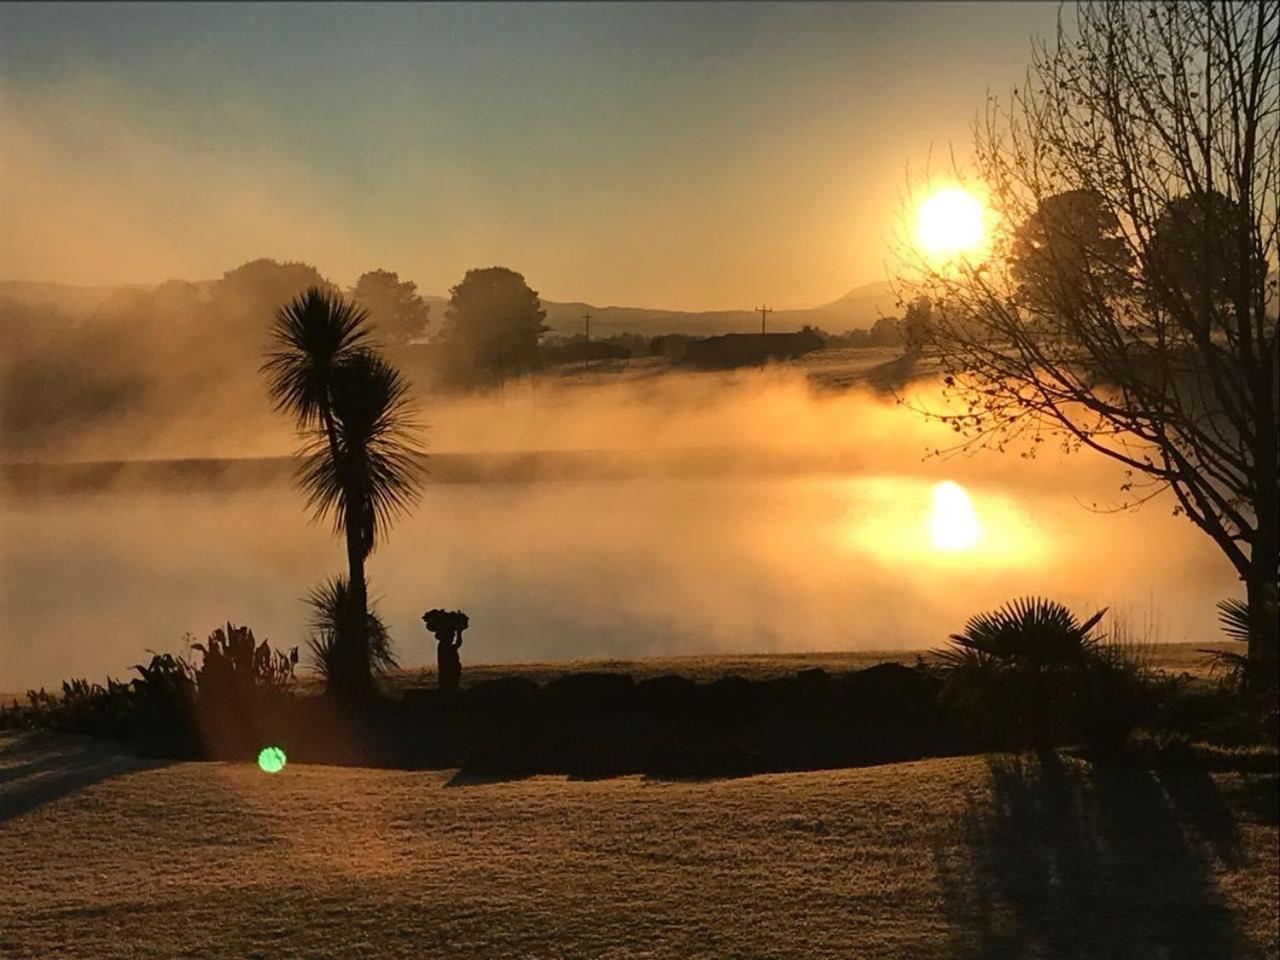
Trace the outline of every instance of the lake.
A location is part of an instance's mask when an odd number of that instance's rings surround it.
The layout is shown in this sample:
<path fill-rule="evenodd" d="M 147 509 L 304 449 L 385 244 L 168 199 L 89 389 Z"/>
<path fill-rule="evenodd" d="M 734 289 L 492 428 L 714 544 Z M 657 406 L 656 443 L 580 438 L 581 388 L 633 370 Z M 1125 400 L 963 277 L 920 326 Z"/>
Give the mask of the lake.
<path fill-rule="evenodd" d="M 468 451 L 436 454 L 421 502 L 369 561 L 371 587 L 405 666 L 432 663 L 435 647 L 418 619 L 428 607 L 461 608 L 471 616 L 463 662 L 727 652 L 923 648 L 939 645 L 971 615 L 1019 595 L 1035 593 L 1062 599 L 1084 615 L 1103 605 L 1122 611 L 1131 629 L 1155 641 L 1218 640 L 1213 602 L 1241 592 L 1234 573 L 1208 540 L 1160 499 L 1135 512 L 1100 514 L 1082 504 L 1117 498 L 1118 476 L 1097 456 L 921 458 L 931 434 L 912 413 L 872 397 L 817 395 L 792 383 L 747 378 L 708 394 L 669 396 L 663 386 L 536 398 L 536 408 L 510 396 L 433 410 L 433 449 Z M 0 503 L 0 690 L 12 691 L 76 676 L 123 676 L 151 650 L 181 650 L 187 633 L 200 640 L 228 618 L 285 647 L 305 644 L 308 610 L 300 599 L 315 583 L 345 568 L 344 546 L 325 524 L 310 523 L 284 460 L 153 461 L 139 466 L 8 468 L 8 491 Z"/>

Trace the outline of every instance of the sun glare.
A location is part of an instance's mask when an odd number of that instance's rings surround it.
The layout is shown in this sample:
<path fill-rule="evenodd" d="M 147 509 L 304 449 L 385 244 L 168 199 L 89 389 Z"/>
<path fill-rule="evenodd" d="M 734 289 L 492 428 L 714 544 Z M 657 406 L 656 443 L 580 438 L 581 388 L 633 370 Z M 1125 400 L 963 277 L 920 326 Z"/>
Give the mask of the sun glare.
<path fill-rule="evenodd" d="M 984 213 L 982 203 L 973 194 L 958 186 L 948 186 L 937 190 L 921 202 L 917 212 L 916 233 L 917 243 L 924 252 L 932 256 L 948 257 L 973 251 L 982 244 L 984 237 Z"/>
<path fill-rule="evenodd" d="M 952 481 L 944 481 L 935 485 L 932 492 L 932 505 L 928 523 L 930 542 L 934 549 L 944 551 L 964 551 L 974 546 L 982 536 L 982 530 L 970 496 L 963 487 Z"/>

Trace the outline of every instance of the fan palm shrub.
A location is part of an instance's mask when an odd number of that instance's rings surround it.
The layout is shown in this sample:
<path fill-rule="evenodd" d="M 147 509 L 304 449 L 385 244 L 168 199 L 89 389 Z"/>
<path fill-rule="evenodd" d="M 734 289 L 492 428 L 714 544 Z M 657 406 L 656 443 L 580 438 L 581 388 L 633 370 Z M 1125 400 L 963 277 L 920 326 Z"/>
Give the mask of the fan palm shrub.
<path fill-rule="evenodd" d="M 370 696 L 374 689 L 365 564 L 395 518 L 416 501 L 423 457 L 412 442 L 415 428 L 409 405 L 409 383 L 373 349 L 367 313 L 338 294 L 313 287 L 277 312 L 272 329 L 272 343 L 263 366 L 275 408 L 292 416 L 305 441 L 298 480 L 317 519 L 332 518 L 335 532 L 345 537 L 348 564 L 347 589 L 354 614 L 339 621 L 342 632 L 334 636 L 337 669 L 326 676 L 329 691 L 354 700 Z"/>
<path fill-rule="evenodd" d="M 1227 651 L 1213 651 L 1210 655 L 1214 669 L 1225 673 L 1228 686 L 1240 694 L 1251 692 L 1274 695 L 1277 679 L 1275 672 L 1267 668 L 1266 664 L 1244 654 Z M 1230 640 L 1248 645 L 1260 631 L 1259 618 L 1252 616 L 1248 602 L 1235 598 L 1231 598 L 1217 602 L 1219 626 Z M 1275 625 L 1278 620 L 1275 599 L 1268 598 L 1263 601 L 1265 616 L 1262 621 Z"/>
<path fill-rule="evenodd" d="M 1084 679 L 1090 670 L 1100 670 L 1100 637 L 1093 632 L 1107 611 L 1100 610 L 1082 622 L 1063 604 L 1037 597 L 1025 597 L 970 618 L 962 632 L 950 636 L 950 645 L 937 653 L 947 675 L 942 694 L 943 701 L 969 719 L 975 733 L 985 741 L 1011 741 L 1028 743 L 1039 751 L 1051 748 L 1080 697 Z"/>
<path fill-rule="evenodd" d="M 1280 739 L 1280 681 L 1274 667 L 1245 653 L 1218 651 L 1207 651 L 1213 671 L 1221 676 L 1223 690 L 1231 698 L 1236 719 L 1247 729 L 1256 731 L 1260 726 L 1270 743 Z M 1224 634 L 1230 639 L 1254 648 L 1266 646 L 1266 638 L 1258 639 L 1260 631 L 1276 629 L 1278 611 L 1273 594 L 1263 599 L 1264 616 L 1260 618 L 1252 613 L 1247 602 L 1234 598 L 1221 601 L 1217 604 L 1219 624 Z"/>

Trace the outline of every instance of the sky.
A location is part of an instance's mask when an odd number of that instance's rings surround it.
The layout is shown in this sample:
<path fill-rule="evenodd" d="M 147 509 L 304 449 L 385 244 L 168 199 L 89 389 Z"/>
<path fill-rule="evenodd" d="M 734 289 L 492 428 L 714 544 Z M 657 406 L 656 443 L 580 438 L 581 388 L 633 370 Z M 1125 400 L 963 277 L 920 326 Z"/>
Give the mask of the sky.
<path fill-rule="evenodd" d="M 548 299 L 690 310 L 751 307 L 762 300 L 787 309 L 819 305 L 886 275 L 885 241 L 901 226 L 907 181 L 969 150 L 971 124 L 988 95 L 1021 84 L 1034 36 L 1052 36 L 1058 4 L 873 3 L 624 4 L 0 5 L 0 278 L 94 284 L 210 279 L 256 256 L 308 261 L 342 285 L 375 266 L 398 271 L 428 293 L 443 294 L 471 267 L 500 264 L 520 271 Z"/>

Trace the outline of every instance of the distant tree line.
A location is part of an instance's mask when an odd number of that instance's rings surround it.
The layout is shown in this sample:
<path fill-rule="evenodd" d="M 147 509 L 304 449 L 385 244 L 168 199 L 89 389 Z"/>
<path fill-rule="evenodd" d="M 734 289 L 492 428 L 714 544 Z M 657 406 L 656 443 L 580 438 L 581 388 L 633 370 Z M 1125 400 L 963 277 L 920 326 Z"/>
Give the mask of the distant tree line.
<path fill-rule="evenodd" d="M 109 436 L 119 441 L 119 455 L 136 450 L 144 434 L 199 438 L 199 431 L 227 430 L 238 423 L 251 435 L 262 417 L 259 383 L 243 375 L 261 353 L 273 311 L 310 288 L 341 295 L 365 312 L 371 339 L 421 389 L 481 389 L 556 366 L 652 357 L 680 363 L 693 336 L 675 333 L 654 337 L 622 332 L 603 337 L 550 336 L 541 299 L 520 273 L 500 265 L 469 270 L 443 301 L 423 296 L 415 283 L 386 268 L 368 270 L 345 290 L 310 264 L 261 258 L 238 266 L 212 282 L 169 281 L 152 288 L 119 288 L 87 316 L 73 316 L 52 304 L 36 305 L 0 297 L 0 324 L 7 346 L 0 358 L 0 438 L 6 457 L 38 457 L 75 449 L 79 440 Z M 837 335 L 815 330 L 829 346 L 902 346 L 912 325 L 910 308 L 905 319 L 883 318 L 870 330 Z"/>

